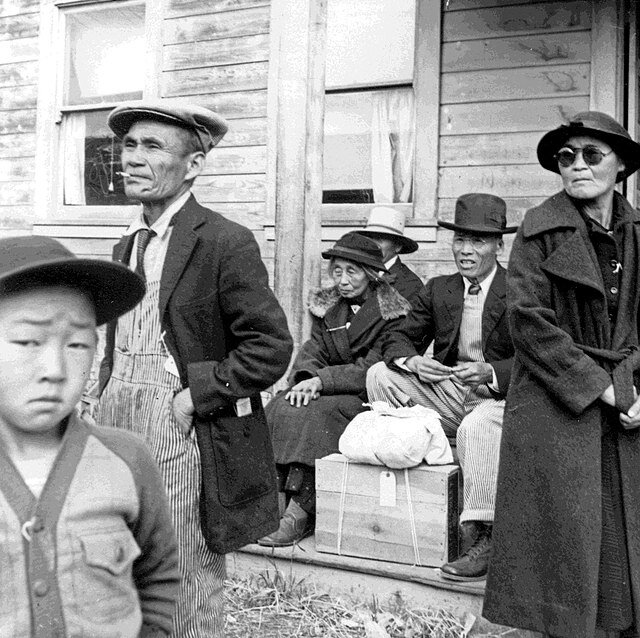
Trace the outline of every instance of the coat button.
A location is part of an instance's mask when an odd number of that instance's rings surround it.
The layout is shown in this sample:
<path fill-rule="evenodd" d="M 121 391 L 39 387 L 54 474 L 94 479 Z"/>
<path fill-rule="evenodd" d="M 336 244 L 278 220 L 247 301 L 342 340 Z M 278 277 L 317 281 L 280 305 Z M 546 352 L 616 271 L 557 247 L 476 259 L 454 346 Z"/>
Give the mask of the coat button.
<path fill-rule="evenodd" d="M 36 596 L 41 597 L 45 596 L 49 590 L 49 586 L 44 580 L 38 580 L 34 582 L 33 590 Z"/>
<path fill-rule="evenodd" d="M 41 518 L 35 518 L 33 522 L 32 530 L 37 533 L 42 531 L 44 528 L 44 524 Z"/>
<path fill-rule="evenodd" d="M 115 559 L 116 563 L 121 563 L 124 561 L 125 557 L 125 550 L 123 546 L 119 545 L 116 550 L 115 555 Z"/>
<path fill-rule="evenodd" d="M 618 293 L 618 288 L 614 286 L 610 288 L 610 293 L 614 295 Z"/>

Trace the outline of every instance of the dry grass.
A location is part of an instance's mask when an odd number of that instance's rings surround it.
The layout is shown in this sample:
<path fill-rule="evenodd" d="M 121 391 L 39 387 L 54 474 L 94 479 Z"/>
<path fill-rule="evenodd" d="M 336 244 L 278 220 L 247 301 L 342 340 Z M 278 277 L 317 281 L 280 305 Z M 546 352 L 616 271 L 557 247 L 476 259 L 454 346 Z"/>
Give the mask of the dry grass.
<path fill-rule="evenodd" d="M 375 597 L 366 604 L 347 601 L 318 591 L 305 581 L 286 576 L 274 566 L 273 569 L 239 580 L 228 581 L 226 591 L 226 610 L 225 637 L 232 638 L 326 637 L 331 638 L 466 638 L 475 619 L 470 615 L 462 621 L 445 610 L 408 608 L 400 596 L 396 596 L 390 603 L 383 606 Z"/>

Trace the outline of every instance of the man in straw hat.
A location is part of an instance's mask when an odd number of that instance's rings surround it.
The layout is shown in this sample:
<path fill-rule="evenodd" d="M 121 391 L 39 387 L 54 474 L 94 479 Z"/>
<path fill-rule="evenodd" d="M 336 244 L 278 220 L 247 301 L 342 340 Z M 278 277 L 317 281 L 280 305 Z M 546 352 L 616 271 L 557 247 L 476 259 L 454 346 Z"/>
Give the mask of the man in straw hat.
<path fill-rule="evenodd" d="M 385 268 L 392 277 L 394 286 L 405 299 L 410 300 L 423 286 L 422 280 L 406 265 L 401 260 L 399 255 L 413 253 L 418 250 L 418 243 L 404 234 L 405 226 L 405 216 L 403 212 L 389 207 L 381 206 L 376 206 L 371 211 L 365 228 L 356 232 L 362 235 L 372 238 L 379 246 L 382 251 Z"/>
<path fill-rule="evenodd" d="M 155 453 L 167 486 L 179 543 L 183 585 L 174 623 L 174 636 L 181 638 L 220 636 L 222 631 L 222 587 L 225 574 L 224 554 L 277 529 L 278 517 L 275 469 L 260 393 L 281 377 L 289 362 L 292 346 L 285 315 L 269 287 L 267 274 L 251 231 L 198 204 L 190 189 L 204 167 L 206 155 L 224 136 L 228 126 L 220 116 L 198 105 L 173 102 L 140 103 L 118 107 L 109 114 L 108 125 L 122 141 L 122 165 L 126 196 L 141 203 L 143 207 L 116 248 L 113 256 L 146 277 L 147 292 L 140 306 L 108 329 L 106 353 L 101 370 L 101 395 L 97 417 L 100 424 L 127 428 L 142 435 Z"/>
<path fill-rule="evenodd" d="M 413 301 L 413 309 L 402 323 L 392 333 L 383 346 L 383 361 L 371 367 L 367 379 L 368 399 L 385 401 L 394 406 L 418 404 L 435 409 L 441 416 L 445 433 L 456 436 L 458 454 L 464 478 L 464 505 L 460 523 L 469 547 L 458 559 L 441 567 L 441 576 L 454 580 L 479 580 L 486 576 L 489 560 L 504 399 L 508 386 L 514 350 L 509 334 L 506 316 L 506 271 L 496 260 L 503 250 L 502 234 L 515 232 L 516 227 L 506 227 L 506 206 L 503 200 L 493 195 L 471 193 L 462 196 L 456 201 L 454 223 L 438 222 L 441 227 L 453 230 L 452 250 L 458 273 L 431 278 Z M 426 355 L 426 350 L 433 341 L 433 356 Z"/>

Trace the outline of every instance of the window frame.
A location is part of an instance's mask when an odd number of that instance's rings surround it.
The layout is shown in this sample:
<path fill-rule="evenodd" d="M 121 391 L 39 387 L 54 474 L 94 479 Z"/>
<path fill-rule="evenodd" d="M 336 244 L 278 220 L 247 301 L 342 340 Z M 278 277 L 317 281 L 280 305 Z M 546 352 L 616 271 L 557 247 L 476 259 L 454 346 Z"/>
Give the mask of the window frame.
<path fill-rule="evenodd" d="M 416 0 L 416 16 L 413 83 L 415 106 L 415 123 L 413 201 L 409 203 L 385 203 L 384 206 L 403 211 L 409 224 L 422 225 L 435 225 L 437 220 L 440 94 L 441 27 L 442 15 L 440 0 Z M 365 222 L 372 208 L 381 204 L 377 203 L 365 204 L 352 203 L 346 204 L 321 204 L 322 225 L 349 225 Z M 383 88 L 382 84 L 371 88 Z M 323 100 L 326 92 L 323 86 Z"/>
<path fill-rule="evenodd" d="M 118 102 L 107 102 L 98 104 L 62 106 L 66 58 L 65 21 L 68 10 L 80 7 L 123 6 L 141 4 L 145 5 L 145 49 L 148 53 L 145 63 L 142 99 L 153 99 L 159 97 L 159 92 L 162 46 L 161 32 L 163 3 L 152 0 L 42 0 L 40 19 L 40 77 L 38 93 L 36 144 L 34 211 L 36 221 L 53 221 L 76 222 L 83 225 L 92 225 L 119 222 L 127 225 L 136 209 L 137 205 L 91 206 L 65 205 L 63 199 L 63 165 L 62 161 L 61 126 L 64 113 L 104 110 L 117 106 Z"/>

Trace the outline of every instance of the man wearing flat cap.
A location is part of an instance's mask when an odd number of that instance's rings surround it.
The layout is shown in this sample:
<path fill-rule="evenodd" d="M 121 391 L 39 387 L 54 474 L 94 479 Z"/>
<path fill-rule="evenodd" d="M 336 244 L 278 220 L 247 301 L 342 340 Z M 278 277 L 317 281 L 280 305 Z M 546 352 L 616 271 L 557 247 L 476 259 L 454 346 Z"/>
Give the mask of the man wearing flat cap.
<path fill-rule="evenodd" d="M 125 263 L 146 279 L 147 292 L 138 307 L 108 327 L 105 355 L 100 372 L 100 400 L 96 419 L 100 425 L 126 428 L 141 435 L 153 451 L 165 479 L 179 545 L 183 583 L 172 634 L 178 638 L 222 636 L 222 587 L 225 574 L 224 554 L 277 529 L 278 519 L 275 468 L 260 393 L 284 374 L 293 348 L 285 315 L 269 287 L 267 274 L 251 231 L 198 204 L 190 191 L 194 181 L 204 168 L 206 154 L 221 140 L 228 128 L 224 120 L 209 110 L 195 105 L 160 102 L 119 106 L 109 114 L 108 125 L 122 141 L 122 160 L 125 194 L 143 205 L 140 212 L 114 250 L 114 259 Z"/>
<path fill-rule="evenodd" d="M 423 286 L 422 280 L 405 264 L 401 260 L 399 255 L 413 253 L 418 250 L 418 243 L 405 235 L 405 216 L 403 212 L 386 206 L 376 206 L 371 210 L 365 228 L 356 232 L 374 240 L 379 246 L 383 254 L 383 261 L 386 269 L 392 278 L 392 284 L 403 297 L 410 301 L 413 297 Z"/>
<path fill-rule="evenodd" d="M 506 271 L 496 260 L 503 250 L 502 235 L 517 230 L 506 226 L 506 206 L 503 200 L 493 195 L 472 193 L 461 196 L 456 202 L 454 223 L 438 222 L 440 226 L 454 231 L 452 249 L 458 273 L 431 278 L 412 301 L 413 310 L 383 343 L 383 361 L 369 368 L 367 380 L 368 399 L 385 401 L 396 407 L 418 404 L 435 409 L 440 414 L 445 433 L 456 437 L 457 449 L 464 480 L 464 501 L 460 521 L 467 548 L 458 559 L 441 566 L 442 577 L 454 580 L 479 580 L 485 578 L 488 569 L 504 402 L 510 376 L 514 351 L 507 325 L 506 308 Z M 433 342 L 433 356 L 425 354 Z"/>

